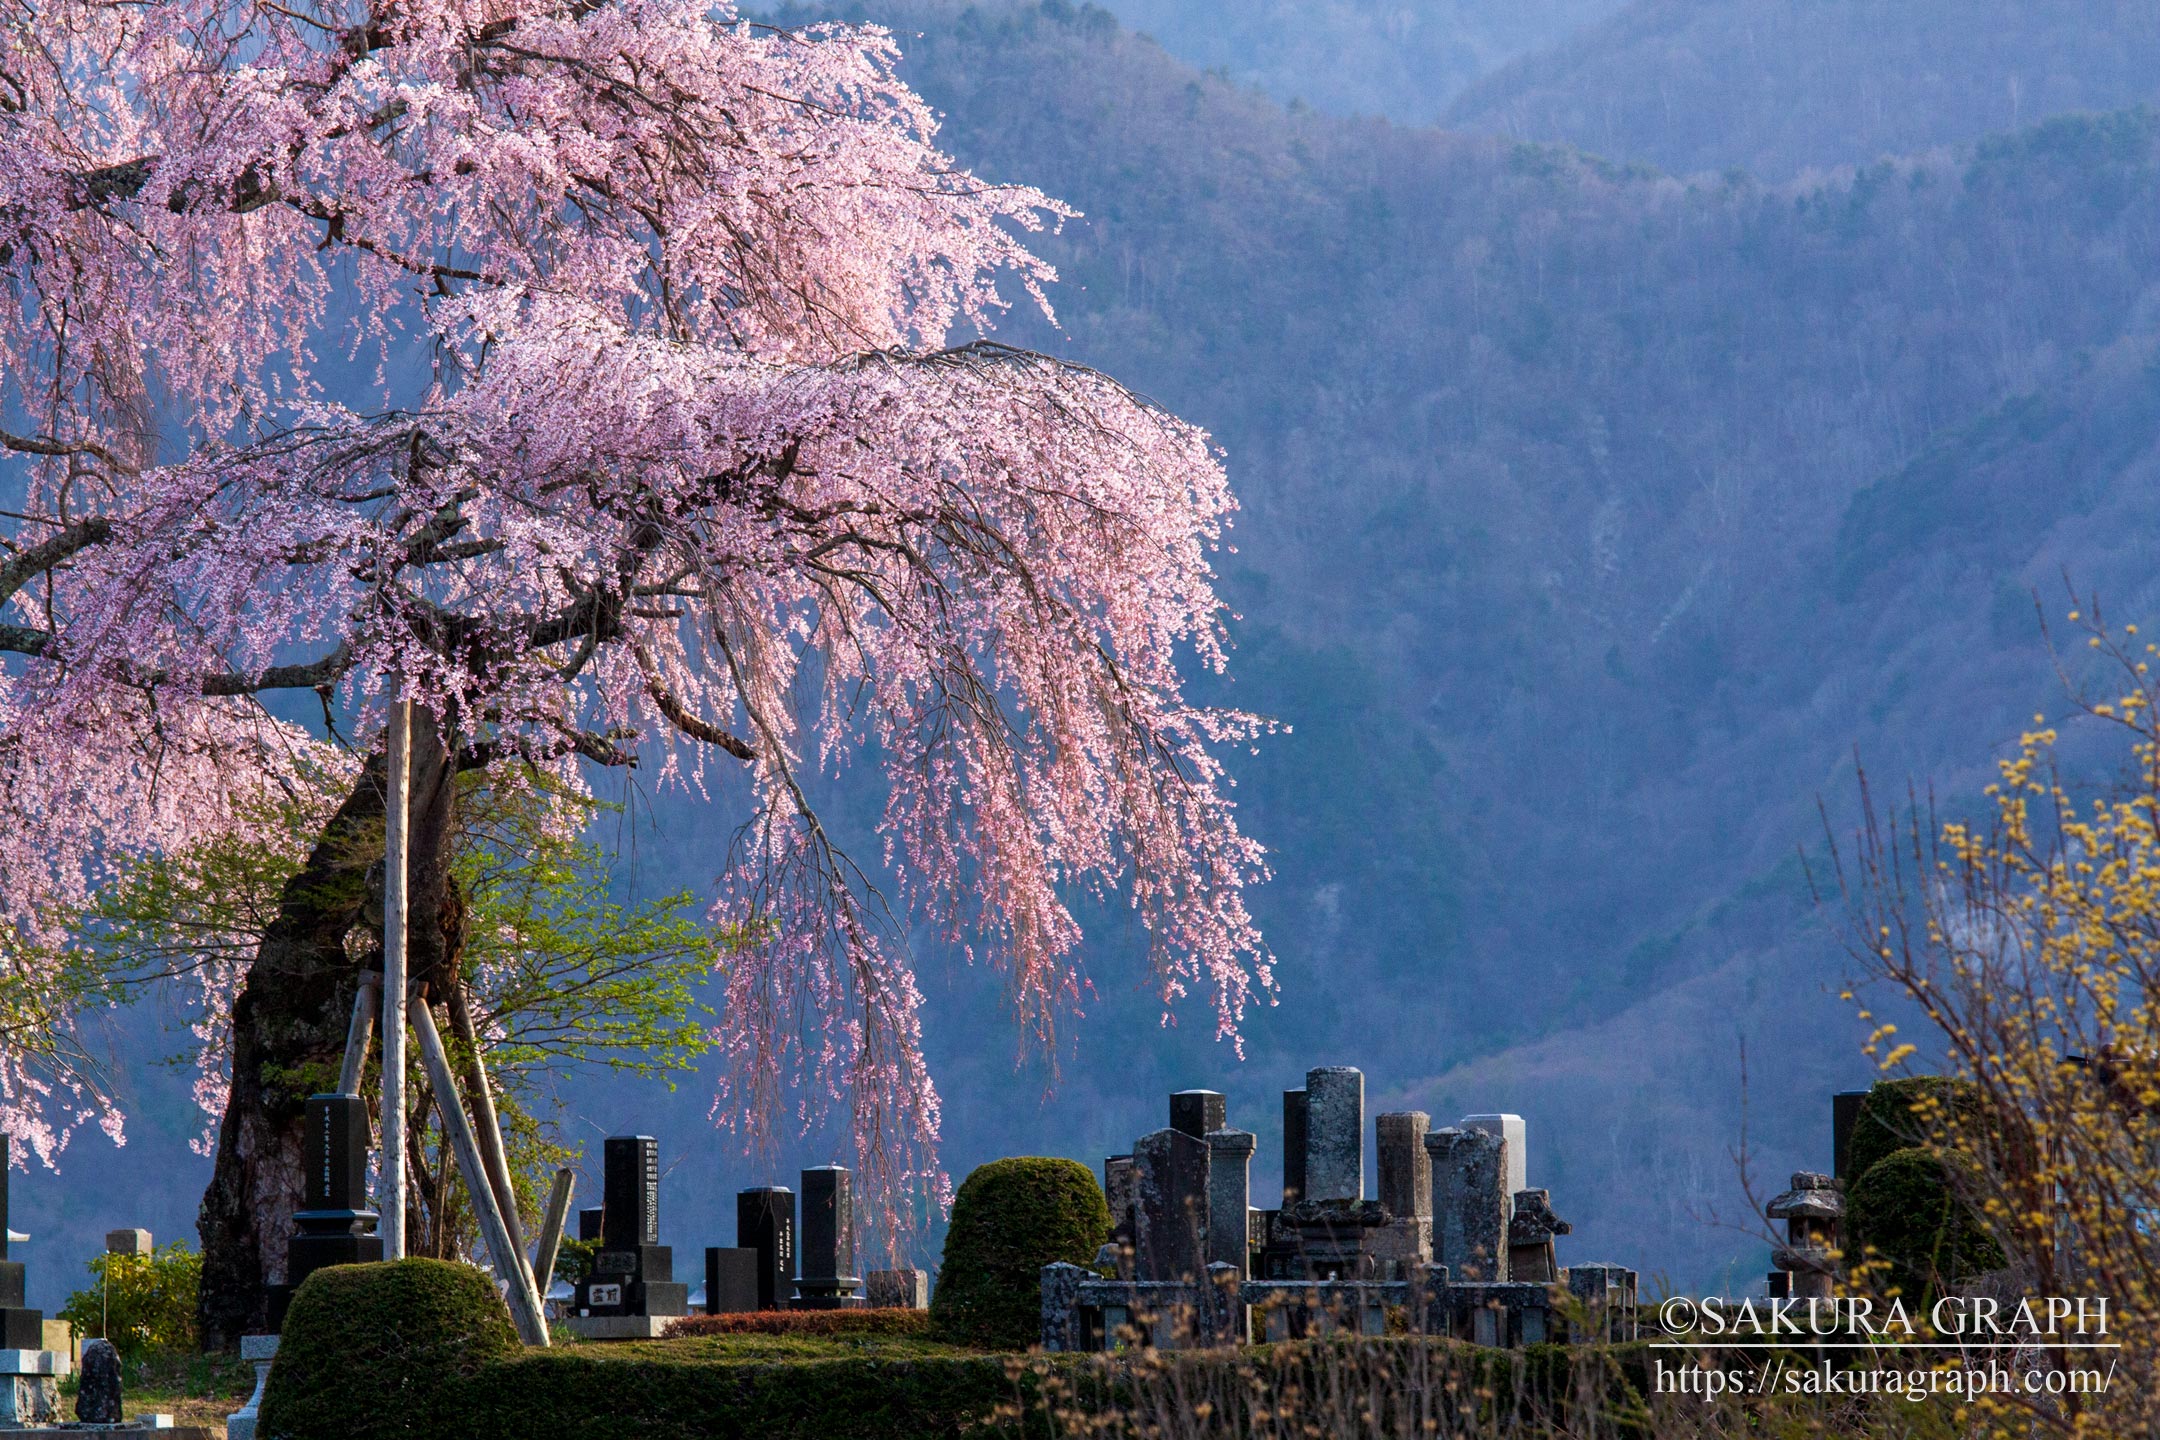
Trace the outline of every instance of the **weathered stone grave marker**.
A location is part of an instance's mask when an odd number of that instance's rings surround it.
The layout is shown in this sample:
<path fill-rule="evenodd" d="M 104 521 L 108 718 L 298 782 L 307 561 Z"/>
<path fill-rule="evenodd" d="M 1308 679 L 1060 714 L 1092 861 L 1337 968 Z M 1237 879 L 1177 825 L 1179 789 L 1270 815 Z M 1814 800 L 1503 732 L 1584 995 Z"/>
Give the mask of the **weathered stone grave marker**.
<path fill-rule="evenodd" d="M 1178 1130 L 1164 1129 L 1142 1137 L 1135 1145 L 1133 1162 L 1136 1173 L 1137 1278 L 1143 1281 L 1193 1280 L 1205 1275 L 1207 1261 L 1208 1205 L 1210 1154 L 1208 1143 Z"/>
<path fill-rule="evenodd" d="M 1433 1195 L 1433 1260 L 1448 1267 L 1453 1282 L 1494 1282 L 1507 1280 L 1508 1234 L 1512 1194 L 1505 1186 L 1509 1170 L 1508 1141 L 1503 1134 L 1481 1129 L 1447 1127 L 1427 1135 L 1424 1143 L 1430 1158 Z"/>

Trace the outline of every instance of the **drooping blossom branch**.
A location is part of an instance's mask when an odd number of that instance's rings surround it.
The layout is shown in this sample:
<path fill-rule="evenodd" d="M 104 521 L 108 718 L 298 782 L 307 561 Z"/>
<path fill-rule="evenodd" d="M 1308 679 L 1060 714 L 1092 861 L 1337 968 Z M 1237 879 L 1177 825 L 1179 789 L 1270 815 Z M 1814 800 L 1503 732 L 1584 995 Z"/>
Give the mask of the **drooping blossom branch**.
<path fill-rule="evenodd" d="M 0 365 L 11 378 L 1 418 L 24 496 L 0 557 L 0 745 L 9 830 L 61 896 L 117 841 L 156 847 L 243 813 L 248 787 L 276 783 L 276 749 L 313 743 L 264 717 L 262 695 L 313 690 L 349 733 L 369 734 L 393 685 L 430 706 L 474 764 L 648 765 L 696 791 L 739 774 L 750 808 L 717 877 L 722 914 L 766 941 L 728 962 L 720 1114 L 758 1126 L 777 1117 L 784 1078 L 807 1064 L 851 1114 L 876 1189 L 936 1188 L 937 1097 L 920 1055 L 920 998 L 898 931 L 923 919 L 1007 976 L 1023 1023 L 1042 1029 L 1085 992 L 1073 900 L 1125 895 L 1145 925 L 1165 1005 L 1203 987 L 1225 1038 L 1271 976 L 1243 895 L 1265 864 L 1238 826 L 1219 754 L 1262 726 L 1186 699 L 1183 667 L 1221 668 L 1227 645 L 1210 560 L 1235 504 L 1207 436 L 1093 371 L 948 333 L 995 318 L 1002 276 L 1039 301 L 1051 274 L 1018 235 L 1071 213 L 1031 189 L 983 184 L 934 149 L 930 111 L 894 77 L 892 40 L 875 28 L 774 32 L 685 0 L 529 5 L 403 0 L 362 11 L 69 1 L 10 12 L 0 94 Z M 816 779 L 862 761 L 883 775 L 882 866 L 897 878 L 890 905 L 812 806 Z M 64 824 L 48 824 L 36 796 L 62 782 L 83 798 Z M 144 825 L 142 767 L 184 808 Z M 395 404 L 400 357 L 424 353 L 428 383 Z M 318 352 L 376 354 L 372 391 Z"/>

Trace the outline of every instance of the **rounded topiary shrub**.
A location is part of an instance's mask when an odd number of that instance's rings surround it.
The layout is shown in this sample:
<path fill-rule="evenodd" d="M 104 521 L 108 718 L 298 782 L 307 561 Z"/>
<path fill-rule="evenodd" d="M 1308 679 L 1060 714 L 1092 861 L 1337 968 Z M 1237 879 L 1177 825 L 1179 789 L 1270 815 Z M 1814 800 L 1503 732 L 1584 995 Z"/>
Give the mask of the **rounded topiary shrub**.
<path fill-rule="evenodd" d="M 2003 1253 L 1982 1225 L 1958 1186 L 1951 1162 L 1927 1147 L 1916 1146 L 1895 1151 L 1876 1160 L 1848 1191 L 1846 1213 L 1846 1251 L 1853 1259 L 1878 1258 L 1889 1263 L 1883 1283 L 1896 1287 L 1908 1302 L 1940 1292 L 1945 1285 L 1967 1280 L 2005 1264 Z"/>
<path fill-rule="evenodd" d="M 952 1340 L 994 1348 L 1025 1349 L 1040 1338 L 1040 1269 L 1054 1261 L 1088 1265 L 1109 1237 L 1111 1222 L 1104 1196 L 1088 1166 L 1063 1158 L 1023 1157 L 998 1160 L 975 1169 L 956 1195 L 931 1311 L 938 1333 Z"/>
<path fill-rule="evenodd" d="M 453 1417 L 436 1414 L 444 1387 L 521 1348 L 505 1305 L 488 1276 L 470 1266 L 425 1258 L 387 1263 L 328 1267 L 309 1276 L 292 1298 L 262 1404 L 259 1432 L 267 1440 L 372 1440 L 376 1437 L 443 1436 L 458 1433 Z"/>
<path fill-rule="evenodd" d="M 1880 1082 L 1873 1086 L 1862 1103 L 1849 1142 L 1846 1173 L 1849 1184 L 1856 1183 L 1882 1158 L 1911 1147 L 1933 1148 L 1944 1127 L 1971 1134 L 1985 1123 L 1985 1106 L 1978 1089 L 1970 1081 L 1944 1076 L 1915 1076 Z"/>

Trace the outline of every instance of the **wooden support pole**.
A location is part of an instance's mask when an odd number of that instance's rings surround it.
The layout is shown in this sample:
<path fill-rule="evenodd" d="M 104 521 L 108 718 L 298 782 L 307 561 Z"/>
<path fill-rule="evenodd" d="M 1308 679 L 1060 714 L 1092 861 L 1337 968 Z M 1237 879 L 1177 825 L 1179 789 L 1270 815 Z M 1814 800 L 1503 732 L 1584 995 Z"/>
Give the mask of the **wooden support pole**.
<path fill-rule="evenodd" d="M 380 987 L 373 975 L 363 977 L 356 993 L 338 1089 L 341 1094 L 359 1094 L 366 1060 L 372 1039 L 376 1009 L 379 1005 Z"/>
<path fill-rule="evenodd" d="M 479 1152 L 515 1252 L 524 1263 L 525 1240 L 493 1098 L 482 1058 L 478 1034 L 462 983 L 453 983 L 445 1001 L 453 1031 L 467 1054 L 465 1082 L 470 1095 Z M 544 1295 L 545 1283 L 537 1283 L 536 1288 Z"/>
<path fill-rule="evenodd" d="M 458 1099 L 454 1076 L 426 1000 L 416 997 L 408 1004 L 408 1016 L 438 1101 L 437 1108 L 499 1276 L 506 1282 L 508 1306 L 521 1339 L 529 1346 L 544 1348 L 550 1344 L 544 1314 L 523 1255 L 511 1248 L 508 1233 L 480 1157 L 469 1119 Z"/>
<path fill-rule="evenodd" d="M 532 1268 L 536 1286 L 544 1300 L 552 1278 L 568 1219 L 575 1183 L 575 1173 L 565 1166 L 556 1172 L 547 1206 L 543 1218 Z"/>
<path fill-rule="evenodd" d="M 382 1048 L 381 1169 L 385 1191 L 379 1225 L 387 1261 L 405 1258 L 407 1118 L 404 1091 L 406 1052 L 404 1020 L 407 986 L 408 857 L 411 705 L 403 697 L 392 704 L 388 727 L 384 926 L 384 954 Z"/>

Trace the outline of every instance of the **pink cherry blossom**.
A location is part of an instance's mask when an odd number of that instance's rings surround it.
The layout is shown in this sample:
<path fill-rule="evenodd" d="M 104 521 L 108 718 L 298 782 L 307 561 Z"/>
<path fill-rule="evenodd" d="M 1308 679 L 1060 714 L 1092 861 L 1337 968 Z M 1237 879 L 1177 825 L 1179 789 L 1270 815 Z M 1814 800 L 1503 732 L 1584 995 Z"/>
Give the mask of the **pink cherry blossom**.
<path fill-rule="evenodd" d="M 1164 1004 L 1203 989 L 1224 1038 L 1272 979 L 1244 892 L 1265 875 L 1261 850 L 1240 831 L 1219 754 L 1264 726 L 1187 700 L 1180 667 L 1223 667 L 1226 639 L 1210 561 L 1235 505 L 1208 437 L 1095 372 L 975 339 L 1013 298 L 1040 305 L 1052 276 L 1024 235 L 1072 213 L 1031 188 L 985 184 L 937 151 L 931 111 L 894 76 L 894 42 L 876 27 L 770 30 L 698 0 L 379 0 L 370 8 L 176 0 L 17 2 L 0 13 L 1 448 L 14 466 L 0 583 L 0 905 L 28 973 L 57 938 L 46 931 L 115 861 L 244 824 L 251 799 L 322 743 L 264 713 L 262 695 L 314 689 L 349 734 L 372 735 L 396 686 L 448 719 L 474 763 L 530 762 L 564 775 L 635 762 L 746 817 L 728 854 L 712 856 L 717 912 L 757 941 L 725 962 L 717 1117 L 754 1128 L 844 1105 L 874 1192 L 937 1192 L 938 1097 L 921 1055 L 921 999 L 900 931 L 925 920 L 1005 978 L 1023 1024 L 1041 1029 L 1084 995 L 1075 898 L 1123 896 L 1144 923 Z M 54 1057 L 0 1049 L 0 1125 L 45 1153 L 99 1105 Z M 861 765 L 883 776 L 882 854 L 851 856 L 810 802 L 817 778 Z"/>

